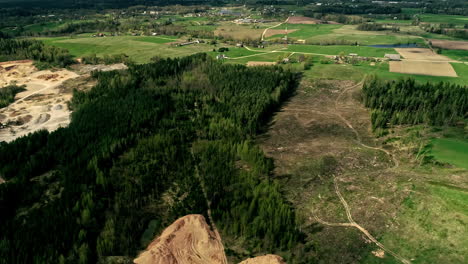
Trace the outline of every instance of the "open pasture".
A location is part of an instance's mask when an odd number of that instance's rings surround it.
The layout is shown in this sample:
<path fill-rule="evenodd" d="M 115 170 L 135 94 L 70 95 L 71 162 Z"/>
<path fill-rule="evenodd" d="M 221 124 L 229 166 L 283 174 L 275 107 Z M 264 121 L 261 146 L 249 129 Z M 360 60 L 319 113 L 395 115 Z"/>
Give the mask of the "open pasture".
<path fill-rule="evenodd" d="M 389 53 L 396 54 L 395 50 L 391 48 L 378 48 L 362 46 L 333 45 L 328 46 L 314 45 L 289 45 L 287 51 L 291 52 L 312 53 L 327 55 L 338 55 L 343 52 L 346 55 L 353 53 L 358 54 L 358 56 L 373 57 L 384 57 L 384 55 Z"/>
<path fill-rule="evenodd" d="M 59 37 L 61 38 L 54 38 L 40 39 L 48 44 L 67 49 L 76 57 L 80 57 L 93 54 L 100 56 L 118 54 L 125 54 L 138 63 L 142 63 L 149 62 L 150 58 L 155 56 L 168 57 L 177 57 L 189 55 L 200 52 L 207 52 L 212 50 L 212 46 L 205 44 L 199 44 L 177 47 L 166 44 L 175 41 L 175 39 L 158 37 L 120 36 L 118 37 L 93 38 L 91 37 L 69 38 Z"/>

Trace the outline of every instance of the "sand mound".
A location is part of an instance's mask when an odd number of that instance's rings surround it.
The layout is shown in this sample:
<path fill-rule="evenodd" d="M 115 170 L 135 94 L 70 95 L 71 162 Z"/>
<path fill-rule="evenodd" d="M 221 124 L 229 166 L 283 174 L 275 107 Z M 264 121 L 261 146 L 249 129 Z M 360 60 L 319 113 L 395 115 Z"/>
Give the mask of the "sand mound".
<path fill-rule="evenodd" d="M 286 264 L 286 263 L 281 257 L 276 255 L 268 254 L 268 255 L 256 257 L 254 258 L 250 258 L 239 263 L 240 264 Z"/>
<path fill-rule="evenodd" d="M 140 254 L 138 258 L 134 260 L 134 263 L 141 264 L 157 264 L 161 263 L 168 264 L 215 264 L 224 263 L 225 257 L 222 244 L 216 237 L 214 233 L 210 228 L 202 215 L 187 215 L 175 221 L 174 223 L 164 230 L 162 234 L 148 246 L 147 250 Z"/>
<path fill-rule="evenodd" d="M 40 114 L 38 118 L 36 119 L 35 124 L 42 124 L 46 122 L 50 119 L 51 115 L 49 114 Z"/>

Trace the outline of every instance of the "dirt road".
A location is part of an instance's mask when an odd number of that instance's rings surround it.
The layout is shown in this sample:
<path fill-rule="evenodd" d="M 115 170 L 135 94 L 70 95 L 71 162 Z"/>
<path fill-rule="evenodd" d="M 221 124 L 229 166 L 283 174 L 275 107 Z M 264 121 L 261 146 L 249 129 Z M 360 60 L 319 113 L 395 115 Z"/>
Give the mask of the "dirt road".
<path fill-rule="evenodd" d="M 264 41 L 264 38 L 268 30 L 271 29 L 278 27 L 288 22 L 289 20 L 289 16 L 285 21 L 278 24 L 265 29 L 262 34 L 261 39 L 261 41 Z"/>

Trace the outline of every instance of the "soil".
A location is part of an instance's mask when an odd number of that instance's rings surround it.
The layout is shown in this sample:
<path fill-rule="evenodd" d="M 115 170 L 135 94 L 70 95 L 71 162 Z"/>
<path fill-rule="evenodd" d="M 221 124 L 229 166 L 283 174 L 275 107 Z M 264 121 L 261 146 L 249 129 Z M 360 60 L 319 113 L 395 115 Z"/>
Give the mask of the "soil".
<path fill-rule="evenodd" d="M 430 39 L 431 42 L 434 47 L 442 48 L 445 49 L 464 50 L 468 50 L 468 41 L 454 41 L 444 40 Z"/>
<path fill-rule="evenodd" d="M 419 61 L 415 61 L 405 60 L 403 61 L 389 61 L 390 67 L 390 72 L 394 72 L 408 74 L 410 74 L 436 76 L 459 77 L 456 72 L 450 63 L 446 62 L 439 62 Z"/>
<path fill-rule="evenodd" d="M 248 63 L 247 61 L 247 66 L 270 66 L 278 64 L 275 62 L 270 62 L 254 61 L 249 61 Z"/>
<path fill-rule="evenodd" d="M 396 48 L 395 50 L 404 58 L 408 60 L 432 61 L 442 62 L 446 62 L 451 61 L 453 60 L 445 56 L 434 53 L 431 49 L 421 48 Z"/>

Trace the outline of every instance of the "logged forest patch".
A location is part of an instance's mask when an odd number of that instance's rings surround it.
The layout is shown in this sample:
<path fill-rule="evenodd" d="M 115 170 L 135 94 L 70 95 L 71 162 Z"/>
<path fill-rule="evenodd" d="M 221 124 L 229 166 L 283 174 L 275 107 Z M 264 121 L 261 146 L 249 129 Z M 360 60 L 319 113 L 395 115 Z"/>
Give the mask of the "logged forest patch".
<path fill-rule="evenodd" d="M 422 263 L 463 262 L 468 249 L 462 245 L 468 241 L 457 231 L 467 219 L 457 193 L 452 194 L 452 198 L 442 200 L 432 187 L 432 182 L 466 186 L 462 179 L 467 172 L 460 170 L 448 170 L 441 168 L 434 168 L 429 171 L 416 168 L 420 162 L 413 153 L 425 142 L 416 131 L 403 127 L 395 130 L 388 136 L 378 138 L 372 133 L 370 113 L 361 103 L 361 85 L 352 82 L 314 79 L 303 81 L 295 96 L 289 100 L 274 118 L 268 132 L 258 138 L 265 153 L 275 161 L 274 177 L 280 180 L 290 202 L 297 208 L 299 217 L 304 220 L 303 230 L 307 230 L 307 240 L 311 243 L 320 245 L 317 255 L 324 263 L 406 263 L 418 261 Z M 384 250 L 350 222 L 341 198 L 346 201 L 352 219 L 370 234 L 383 246 Z M 450 240 L 457 253 L 453 253 L 445 243 L 446 239 Z M 454 204 L 453 209 L 442 209 L 447 202 Z M 435 235 L 428 235 L 427 228 L 431 228 Z M 435 254 L 425 254 L 432 247 Z M 451 220 L 456 215 L 462 222 Z"/>

